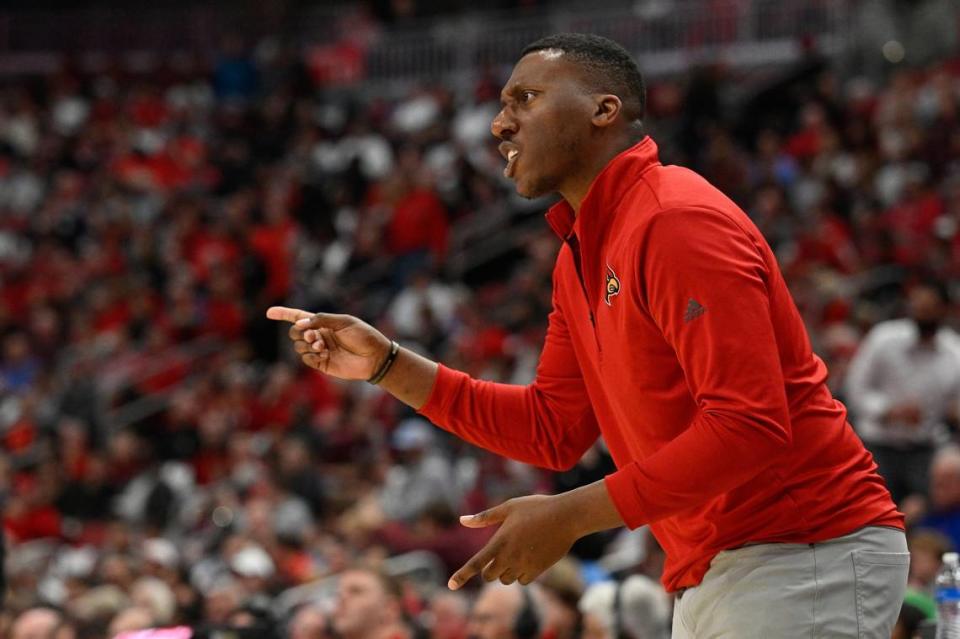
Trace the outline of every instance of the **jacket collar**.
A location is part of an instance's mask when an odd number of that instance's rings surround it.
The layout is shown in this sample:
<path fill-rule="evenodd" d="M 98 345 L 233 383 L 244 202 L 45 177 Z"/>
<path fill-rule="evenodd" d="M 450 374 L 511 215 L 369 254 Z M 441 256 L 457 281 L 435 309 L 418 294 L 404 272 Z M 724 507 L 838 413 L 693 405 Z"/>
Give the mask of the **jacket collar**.
<path fill-rule="evenodd" d="M 546 214 L 547 221 L 556 234 L 562 239 L 567 239 L 574 230 L 581 236 L 581 220 L 588 219 L 587 224 L 605 226 L 605 220 L 596 219 L 600 216 L 606 217 L 611 214 L 629 189 L 634 185 L 638 176 L 652 166 L 659 165 L 658 147 L 650 136 L 646 136 L 641 141 L 614 157 L 595 178 L 581 204 L 580 215 L 576 215 L 570 205 L 564 199 L 552 206 Z"/>

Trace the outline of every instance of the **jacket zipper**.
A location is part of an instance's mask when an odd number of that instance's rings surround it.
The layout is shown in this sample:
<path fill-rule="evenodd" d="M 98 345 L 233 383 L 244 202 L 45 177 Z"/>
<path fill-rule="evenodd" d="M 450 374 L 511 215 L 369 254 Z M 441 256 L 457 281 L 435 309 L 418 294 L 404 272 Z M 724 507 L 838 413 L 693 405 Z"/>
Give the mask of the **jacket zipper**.
<path fill-rule="evenodd" d="M 576 271 L 580 286 L 585 298 L 588 310 L 588 315 L 594 336 L 598 354 L 602 357 L 602 348 L 600 344 L 596 323 L 591 303 L 582 274 L 580 245 L 579 241 L 575 233 L 571 232 L 566 241 L 572 252 Z"/>

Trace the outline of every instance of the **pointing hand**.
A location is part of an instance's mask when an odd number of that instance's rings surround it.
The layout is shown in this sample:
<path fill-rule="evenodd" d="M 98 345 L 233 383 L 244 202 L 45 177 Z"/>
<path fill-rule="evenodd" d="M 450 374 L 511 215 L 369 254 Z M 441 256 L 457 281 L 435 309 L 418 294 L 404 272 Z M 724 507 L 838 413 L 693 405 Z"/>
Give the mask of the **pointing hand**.
<path fill-rule="evenodd" d="M 291 322 L 289 337 L 304 364 L 328 375 L 347 380 L 368 380 L 386 359 L 392 344 L 384 335 L 368 324 L 350 315 L 319 313 L 312 313 L 302 310 L 277 306 L 268 309 L 266 315 L 268 319 Z"/>

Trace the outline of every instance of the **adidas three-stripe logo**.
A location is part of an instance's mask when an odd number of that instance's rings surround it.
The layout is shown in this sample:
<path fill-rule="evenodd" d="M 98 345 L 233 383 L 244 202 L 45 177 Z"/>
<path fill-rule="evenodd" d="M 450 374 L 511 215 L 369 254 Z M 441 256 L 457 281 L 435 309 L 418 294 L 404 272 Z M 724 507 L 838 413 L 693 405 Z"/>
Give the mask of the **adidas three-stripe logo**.
<path fill-rule="evenodd" d="M 702 315 L 706 312 L 706 308 L 693 298 L 690 297 L 684 317 L 684 321 L 688 322 Z"/>

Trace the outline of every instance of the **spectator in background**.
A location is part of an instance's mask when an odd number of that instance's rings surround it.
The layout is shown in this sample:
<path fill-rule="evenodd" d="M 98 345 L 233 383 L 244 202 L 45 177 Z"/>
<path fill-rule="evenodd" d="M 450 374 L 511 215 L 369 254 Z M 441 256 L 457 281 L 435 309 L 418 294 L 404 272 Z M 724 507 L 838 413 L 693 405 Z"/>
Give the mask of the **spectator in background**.
<path fill-rule="evenodd" d="M 960 447 L 950 445 L 942 448 L 934 456 L 930 471 L 929 504 L 928 511 L 916 524 L 917 528 L 925 528 L 934 530 L 946 536 L 954 548 L 960 548 Z"/>
<path fill-rule="evenodd" d="M 392 443 L 399 456 L 399 463 L 389 469 L 380 499 L 383 511 L 389 519 L 411 522 L 424 513 L 428 506 L 438 503 L 445 504 L 456 510 L 460 498 L 456 484 L 452 481 L 453 471 L 449 458 L 435 443 L 436 435 L 428 422 L 418 416 L 404 420 L 398 425 L 392 436 Z"/>
<path fill-rule="evenodd" d="M 213 624 L 226 624 L 232 613 L 240 608 L 247 594 L 243 590 L 241 585 L 235 580 L 229 577 L 224 576 L 215 580 L 204 592 L 203 617 L 206 622 Z"/>
<path fill-rule="evenodd" d="M 114 617 L 110 624 L 107 636 L 112 637 L 123 632 L 129 632 L 148 629 L 155 625 L 155 621 L 149 609 L 138 607 L 132 607 L 121 611 Z"/>
<path fill-rule="evenodd" d="M 595 584 L 587 589 L 580 601 L 580 608 L 584 616 L 584 630 L 583 639 L 668 639 L 671 614 L 670 599 L 659 584 L 642 575 L 633 575 L 621 582 L 603 582 Z"/>
<path fill-rule="evenodd" d="M 490 538 L 492 533 L 488 530 L 478 535 L 478 529 L 470 529 L 461 525 L 455 511 L 446 502 L 435 502 L 428 505 L 413 522 L 395 521 L 388 521 L 375 532 L 375 538 L 394 554 L 423 550 L 433 553 L 444 564 L 446 571 L 454 571 L 480 549 Z"/>
<path fill-rule="evenodd" d="M 516 583 L 505 585 L 493 581 L 483 586 L 471 612 L 468 632 L 470 639 L 537 639 L 544 628 L 545 616 L 539 592 L 535 585 L 523 587 Z"/>
<path fill-rule="evenodd" d="M 69 606 L 69 613 L 87 628 L 97 628 L 105 630 L 125 610 L 131 609 L 131 601 L 125 592 L 112 585 L 103 585 L 91 589 L 71 602 Z"/>
<path fill-rule="evenodd" d="M 431 598 L 429 613 L 429 639 L 466 639 L 469 620 L 469 601 L 463 593 L 455 592 L 441 591 Z"/>
<path fill-rule="evenodd" d="M 949 306 L 948 292 L 942 282 L 926 281 L 914 285 L 908 292 L 909 318 L 881 322 L 870 331 L 851 362 L 847 379 L 847 399 L 854 413 L 854 424 L 873 455 L 894 499 L 899 503 L 910 494 L 926 494 L 930 463 L 937 445 L 945 441 L 948 435 L 948 424 L 956 422 L 960 395 L 960 336 L 944 324 Z"/>
<path fill-rule="evenodd" d="M 224 38 L 221 56 L 216 65 L 214 72 L 213 86 L 218 100 L 247 100 L 255 96 L 258 85 L 257 70 L 251 56 L 239 37 L 232 35 Z"/>
<path fill-rule="evenodd" d="M 409 274 L 425 267 L 441 264 L 446 256 L 449 234 L 449 223 L 445 206 L 431 187 L 432 179 L 427 170 L 419 165 L 420 159 L 413 148 L 406 150 L 401 156 L 401 168 L 385 181 L 386 201 L 390 208 L 390 216 L 385 227 L 385 241 L 386 249 L 394 259 L 393 264 L 398 285 L 404 284 Z"/>
<path fill-rule="evenodd" d="M 260 597 L 251 597 L 244 605 L 232 612 L 227 621 L 227 625 L 233 628 L 240 628 L 258 639 L 281 639 L 277 626 L 277 621 L 273 616 L 268 606 L 269 601 Z"/>
<path fill-rule="evenodd" d="M 40 370 L 40 363 L 37 358 L 32 355 L 28 336 L 23 333 L 13 333 L 6 336 L 2 342 L 2 358 L 0 358 L 0 391 L 14 393 L 27 390 L 35 380 Z"/>
<path fill-rule="evenodd" d="M 552 639 L 579 639 L 582 627 L 582 616 L 577 604 L 584 591 L 583 579 L 580 574 L 581 566 L 576 560 L 569 556 L 562 559 L 552 566 L 537 580 L 542 596 L 544 612 L 544 627 Z"/>
<path fill-rule="evenodd" d="M 329 626 L 329 620 L 319 606 L 311 604 L 303 604 L 292 613 L 288 627 L 288 639 L 329 639 L 332 635 L 328 632 Z"/>
<path fill-rule="evenodd" d="M 142 570 L 149 577 L 137 579 L 137 584 L 144 583 L 146 591 L 154 588 L 150 582 L 154 579 L 158 579 L 170 584 L 175 583 L 179 571 L 180 555 L 176 545 L 169 540 L 161 537 L 144 539 L 141 552 L 143 560 Z M 133 589 L 137 591 L 137 585 Z"/>
<path fill-rule="evenodd" d="M 69 639 L 59 637 L 59 631 L 67 624 L 63 614 L 54 608 L 41 606 L 28 609 L 19 615 L 14 622 L 11 629 L 10 639 Z"/>
<path fill-rule="evenodd" d="M 235 577 L 243 587 L 245 592 L 251 595 L 259 593 L 272 594 L 276 568 L 269 554 L 261 546 L 254 544 L 248 544 L 230 557 L 230 568 Z"/>
<path fill-rule="evenodd" d="M 392 323 L 400 335 L 415 337 L 420 337 L 438 331 L 449 331 L 452 327 L 457 307 L 466 297 L 463 291 L 458 287 L 445 284 L 432 278 L 428 269 L 422 269 L 411 274 L 408 284 L 394 299 L 387 312 Z"/>
<path fill-rule="evenodd" d="M 940 533 L 930 530 L 919 529 L 912 532 L 908 538 L 908 545 L 911 556 L 911 560 L 907 591 L 905 597 L 906 602 L 923 611 L 928 619 L 936 620 L 936 604 L 934 598 L 935 579 L 942 565 L 942 555 L 953 547 L 949 539 Z"/>
<path fill-rule="evenodd" d="M 353 568 L 346 571 L 340 576 L 336 604 L 332 616 L 333 628 L 340 639 L 410 639 L 413 635 L 404 617 L 403 596 L 399 583 L 384 574 L 371 569 Z"/>

